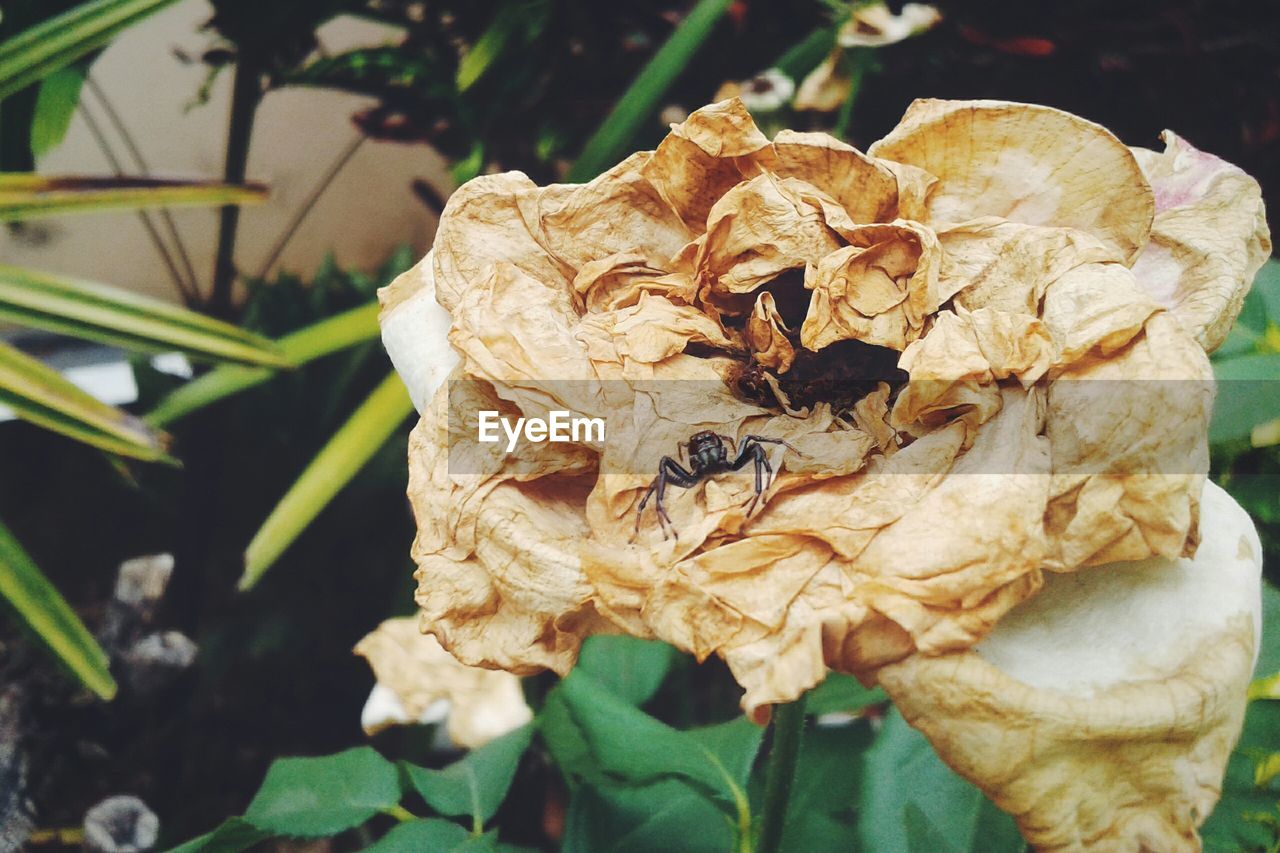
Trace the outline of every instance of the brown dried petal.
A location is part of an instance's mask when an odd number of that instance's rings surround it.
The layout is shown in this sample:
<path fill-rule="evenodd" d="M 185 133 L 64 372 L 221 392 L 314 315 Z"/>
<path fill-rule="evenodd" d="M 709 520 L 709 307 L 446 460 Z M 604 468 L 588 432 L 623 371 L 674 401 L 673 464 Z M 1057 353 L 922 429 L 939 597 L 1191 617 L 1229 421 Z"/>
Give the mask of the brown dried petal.
<path fill-rule="evenodd" d="M 789 370 L 795 358 L 795 350 L 785 333 L 787 328 L 778 311 L 773 294 L 765 291 L 758 296 L 752 313 L 747 320 L 743 336 L 756 362 L 779 373 L 784 373 Z"/>
<path fill-rule="evenodd" d="M 922 334 L 926 317 L 951 295 L 940 292 L 938 274 L 940 251 L 934 232 L 918 223 L 901 221 L 890 224 L 861 226 L 846 235 L 851 244 L 829 253 L 806 271 L 805 287 L 813 291 L 809 310 L 800 332 L 804 347 L 816 351 L 838 341 L 850 339 L 901 350 Z"/>
<path fill-rule="evenodd" d="M 377 689 L 389 691 L 398 702 L 399 719 L 383 715 L 365 720 L 366 732 L 371 736 L 392 723 L 419 721 L 440 702 L 448 704 L 447 729 L 450 739 L 463 748 L 478 747 L 529 722 L 533 716 L 524 699 L 519 679 L 509 673 L 466 666 L 443 649 L 434 637 L 420 633 L 417 617 L 386 620 L 357 644 L 353 652 L 368 660 L 377 680 Z"/>
<path fill-rule="evenodd" d="M 1168 308 L 1209 353 L 1218 347 L 1228 334 L 1256 272 L 1271 254 L 1271 242 L 1258 182 L 1240 169 L 1212 155 L 1198 150 L 1169 130 L 1161 134 L 1166 146 L 1164 153 L 1137 148 L 1132 150 L 1155 193 L 1156 212 L 1150 241 L 1132 268 L 1140 286 L 1161 305 Z"/>
<path fill-rule="evenodd" d="M 917 166 L 940 179 L 928 200 L 929 224 L 955 224 L 989 215 L 1021 223 L 1075 228 L 1090 233 L 1130 264 L 1147 243 L 1155 207 L 1151 190 L 1131 152 L 1105 128 L 1070 114 L 1049 107 L 993 101 L 914 100 L 896 129 L 868 149 L 871 156 Z"/>
<path fill-rule="evenodd" d="M 1049 577 L 1042 592 L 1015 608 L 974 651 L 931 657 L 917 655 L 879 670 L 879 679 L 908 721 L 926 734 L 944 760 L 1015 817 L 1026 839 L 1039 850 L 1200 850 L 1196 829 L 1214 808 L 1229 754 L 1242 726 L 1248 684 L 1260 636 L 1260 544 L 1249 517 L 1220 488 L 1208 483 L 1203 496 L 1206 538 L 1193 559 L 1158 559 L 1104 566 L 1088 572 Z"/>

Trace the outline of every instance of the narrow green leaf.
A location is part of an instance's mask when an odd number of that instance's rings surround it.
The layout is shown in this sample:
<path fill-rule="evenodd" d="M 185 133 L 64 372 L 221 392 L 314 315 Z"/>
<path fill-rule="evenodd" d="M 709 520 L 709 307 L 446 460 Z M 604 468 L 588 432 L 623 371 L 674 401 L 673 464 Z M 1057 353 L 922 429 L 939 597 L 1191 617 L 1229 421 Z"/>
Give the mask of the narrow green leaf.
<path fill-rule="evenodd" d="M 375 301 L 326 319 L 284 337 L 275 342 L 291 367 L 301 366 L 315 359 L 375 338 L 380 334 L 377 319 L 379 307 Z M 271 369 L 226 365 L 217 368 L 170 393 L 144 419 L 153 426 L 162 427 L 231 395 L 264 383 L 276 375 Z"/>
<path fill-rule="evenodd" d="M 373 391 L 317 455 L 277 505 L 247 547 L 245 554 L 245 570 L 238 584 L 241 591 L 251 588 L 275 561 L 398 428 L 413 410 L 413 405 L 398 375 L 393 371 Z"/>
<path fill-rule="evenodd" d="M 533 726 L 528 724 L 470 752 L 463 758 L 440 770 L 432 770 L 401 762 L 410 783 L 434 811 L 446 817 L 471 817 L 473 832 L 479 833 L 497 811 L 508 792 L 518 765 L 532 738 Z"/>
<path fill-rule="evenodd" d="M 730 4 L 730 0 L 700 0 L 694 7 L 618 100 L 615 106 L 588 141 L 569 174 L 568 182 L 583 182 L 588 181 L 618 162 L 631 146 L 633 138 L 645 121 L 657 110 L 660 100 L 708 37 Z"/>
<path fill-rule="evenodd" d="M 635 787 L 605 787 L 583 786 L 571 793 L 561 853 L 595 853 L 606 850 L 612 853 L 648 853 L 665 850 L 687 853 L 723 853 L 734 848 L 734 828 L 707 799 L 694 795 L 684 783 L 674 780 L 664 780 L 651 785 Z M 808 852 L 806 848 L 788 848 Z"/>
<path fill-rule="evenodd" d="M 140 419 L 96 399 L 41 362 L 0 341 L 0 404 L 10 407 L 20 418 L 108 452 L 141 460 L 177 463 L 166 452 L 169 437 L 149 427 Z"/>
<path fill-rule="evenodd" d="M 168 853 L 240 853 L 271 837 L 271 834 L 261 830 L 239 817 L 233 817 L 227 819 L 213 831 L 171 849 Z"/>
<path fill-rule="evenodd" d="M 660 641 L 646 640 L 620 635 L 597 635 L 590 638 L 584 643 L 576 665 L 632 705 L 640 705 L 650 699 L 661 685 L 671 667 L 676 653 L 674 648 Z"/>
<path fill-rule="evenodd" d="M 141 177 L 48 176 L 19 172 L 0 173 L 0 222 L 58 214 L 94 212 L 108 210 L 199 205 L 204 206 L 240 205 L 263 202 L 267 196 L 266 188 L 257 184 L 234 184 Z"/>
<path fill-rule="evenodd" d="M 119 32 L 174 1 L 170 0 L 94 0 L 79 5 L 17 35 L 0 45 L 0 101 L 109 42 Z"/>
<path fill-rule="evenodd" d="M 244 820 L 264 832 L 295 837 L 321 837 L 335 834 L 360 825 L 379 812 L 397 805 L 402 795 L 399 772 L 395 766 L 370 747 L 358 747 L 328 756 L 309 758 L 283 758 L 273 762 L 261 786 L 245 813 Z"/>
<path fill-rule="evenodd" d="M 30 144 L 33 157 L 39 158 L 56 148 L 64 139 L 78 104 L 85 77 L 85 69 L 76 65 L 69 65 L 50 74 L 41 83 L 36 102 L 31 132 Z"/>
<path fill-rule="evenodd" d="M 858 848 L 854 810 L 861 784 L 861 756 L 875 737 L 868 721 L 860 720 L 850 724 L 838 726 L 812 726 L 805 732 L 789 802 L 781 850 L 803 850 L 807 853 L 841 853 Z M 806 698 L 806 709 L 811 709 L 817 690 Z"/>
<path fill-rule="evenodd" d="M 408 853 L 412 851 L 431 851 L 435 853 L 449 853 L 466 845 L 472 837 L 464 827 L 450 821 L 435 818 L 403 822 L 394 827 L 375 843 L 363 849 L 363 853 Z"/>
<path fill-rule="evenodd" d="M 65 665 L 81 684 L 103 699 L 109 700 L 115 695 L 116 685 L 109 671 L 109 662 L 107 656 L 69 605 L 25 552 L 10 531 L 0 522 L 0 594 L 12 607 L 20 621 Z"/>
<path fill-rule="evenodd" d="M 183 351 L 196 357 L 260 365 L 288 366 L 287 359 L 274 343 L 235 326 L 177 306 L 106 285 L 0 264 L 0 320 L 145 352 Z"/>
<path fill-rule="evenodd" d="M 459 92 L 465 92 L 484 74 L 501 53 L 520 23 L 524 4 L 518 0 L 506 0 L 498 8 L 490 24 L 459 63 L 456 76 L 456 85 Z"/>
<path fill-rule="evenodd" d="M 1249 700 L 1263 699 L 1270 700 L 1280 699 L 1280 672 L 1268 676 L 1256 679 L 1249 685 L 1248 694 Z"/>

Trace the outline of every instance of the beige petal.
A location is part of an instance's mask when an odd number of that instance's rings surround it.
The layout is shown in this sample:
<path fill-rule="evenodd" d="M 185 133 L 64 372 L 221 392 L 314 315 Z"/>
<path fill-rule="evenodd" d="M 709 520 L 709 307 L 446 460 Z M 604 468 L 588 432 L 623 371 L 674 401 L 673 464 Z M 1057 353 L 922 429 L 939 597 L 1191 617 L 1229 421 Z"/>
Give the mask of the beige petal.
<path fill-rule="evenodd" d="M 1139 336 L 1120 353 L 1106 359 L 1089 359 L 1058 373 L 1049 386 L 1046 435 L 1052 444 L 1054 473 L 1053 499 L 1045 521 L 1055 546 L 1046 564 L 1059 569 L 1159 555 L 1176 558 L 1195 546 L 1196 498 L 1208 470 L 1207 429 L 1212 410 L 1213 374 L 1206 355 L 1170 315 L 1162 312 L 1150 317 Z"/>
<path fill-rule="evenodd" d="M 936 310 L 949 295 L 938 291 L 939 246 L 932 230 L 917 223 L 900 221 L 889 224 L 860 226 L 847 236 L 852 244 L 827 254 L 807 270 L 805 286 L 813 291 L 808 312 L 801 330 L 801 341 L 807 349 L 817 351 L 837 341 L 851 339 L 901 350 L 923 333 L 926 314 Z"/>
<path fill-rule="evenodd" d="M 772 147 L 758 154 L 756 159 L 770 172 L 784 178 L 796 178 L 818 188 L 843 208 L 849 219 L 858 224 L 891 221 L 895 216 L 899 200 L 898 178 L 890 167 L 867 156 L 851 146 L 824 133 L 805 133 L 783 130 L 775 137 Z"/>
<path fill-rule="evenodd" d="M 379 319 L 384 344 L 396 370 L 404 382 L 417 410 L 421 413 L 450 372 L 458 365 L 460 358 L 447 341 L 451 318 L 436 300 L 433 254 L 429 252 L 421 261 L 378 292 L 381 307 Z"/>
<path fill-rule="evenodd" d="M 918 655 L 880 670 L 879 679 L 910 723 L 928 736 L 942 758 L 1015 817 L 1026 839 L 1039 850 L 1199 851 L 1197 830 L 1217 801 L 1226 763 L 1243 721 L 1247 688 L 1260 636 L 1260 544 L 1248 515 L 1219 488 L 1209 483 L 1204 492 L 1205 539 L 1195 557 L 1105 565 L 1072 575 L 1049 576 L 1041 592 L 1012 611 L 975 651 L 934 657 Z"/>
<path fill-rule="evenodd" d="M 753 358 L 764 367 L 783 373 L 789 370 L 795 358 L 794 347 L 786 335 L 786 326 L 779 314 L 773 294 L 764 291 L 757 298 L 752 314 L 748 317 L 743 334 L 744 340 L 751 349 Z"/>
<path fill-rule="evenodd" d="M 394 722 L 416 722 L 442 705 L 447 705 L 447 729 L 450 739 L 463 748 L 478 747 L 531 721 L 532 713 L 525 701 L 518 678 L 509 673 L 466 666 L 443 649 L 434 637 L 419 632 L 418 619 L 410 617 L 386 620 L 357 644 L 353 652 L 368 660 L 377 680 L 376 690 L 387 690 L 397 701 L 401 719 L 366 719 L 365 731 L 371 735 Z"/>
<path fill-rule="evenodd" d="M 825 59 L 804 78 L 797 90 L 792 106 L 795 110 L 806 111 L 833 112 L 838 109 L 850 93 L 851 79 L 840 71 L 840 64 L 843 51 L 837 48 L 830 53 Z"/>
<path fill-rule="evenodd" d="M 1151 189 L 1129 150 L 1106 129 L 1068 113 L 1048 107 L 993 101 L 914 100 L 896 129 L 869 148 L 870 155 L 920 167 L 939 179 L 928 201 L 930 225 L 956 224 L 984 216 L 996 216 L 1024 224 L 1069 227 L 1088 232 L 1130 264 L 1147 243 L 1155 207 Z"/>
<path fill-rule="evenodd" d="M 764 173 L 731 189 L 717 201 L 707 217 L 707 233 L 698 251 L 695 263 L 700 277 L 717 294 L 749 293 L 789 269 L 802 268 L 808 263 L 815 263 L 840 245 L 836 228 L 853 226 L 835 202 L 812 185 L 794 178 L 779 178 L 769 173 Z"/>
<path fill-rule="evenodd" d="M 1085 232 L 1069 228 L 1029 225 L 993 217 L 984 217 L 940 230 L 937 234 L 943 252 L 940 273 L 940 288 L 956 293 L 956 305 L 972 310 L 987 307 L 1006 312 L 1038 315 L 1046 289 L 1067 272 L 1083 264 L 1124 261 L 1119 254 Z"/>
<path fill-rule="evenodd" d="M 675 126 L 642 168 L 642 173 L 693 234 L 701 234 L 705 229 L 708 215 L 713 205 L 731 188 L 757 171 L 750 157 L 770 144 L 760 132 L 739 99 L 733 98 L 694 111 L 685 122 Z"/>
<path fill-rule="evenodd" d="M 903 4 L 900 11 L 895 15 L 884 1 L 858 5 L 847 22 L 840 29 L 836 40 L 843 47 L 878 47 L 896 43 L 932 27 L 943 18 L 937 7 L 929 4 L 913 3 Z"/>
<path fill-rule="evenodd" d="M 1132 268 L 1140 286 L 1161 305 L 1168 308 L 1210 353 L 1222 343 L 1230 329 L 1256 272 L 1271 254 L 1271 242 L 1258 182 L 1241 170 L 1212 155 L 1200 151 L 1169 130 L 1161 134 L 1167 148 L 1161 153 L 1135 147 L 1134 153 L 1155 193 L 1156 212 L 1150 241 Z"/>
<path fill-rule="evenodd" d="M 606 311 L 633 306 L 644 292 L 690 303 L 696 297 L 696 285 L 688 275 L 663 270 L 664 262 L 637 252 L 621 252 L 584 264 L 573 280 L 572 287 L 588 311 Z"/>

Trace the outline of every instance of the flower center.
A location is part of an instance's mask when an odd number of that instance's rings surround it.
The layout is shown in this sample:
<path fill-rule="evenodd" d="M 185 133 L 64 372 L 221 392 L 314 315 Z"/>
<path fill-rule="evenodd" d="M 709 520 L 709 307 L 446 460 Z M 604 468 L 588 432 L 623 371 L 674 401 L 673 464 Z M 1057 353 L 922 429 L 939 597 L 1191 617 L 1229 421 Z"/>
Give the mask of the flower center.
<path fill-rule="evenodd" d="M 850 410 L 859 401 L 877 388 L 879 381 L 888 382 L 893 393 L 907 381 L 908 374 L 897 367 L 899 351 L 854 340 L 844 340 L 832 344 L 815 353 L 796 344 L 796 358 L 788 372 L 778 373 L 764 367 L 750 357 L 744 359 L 728 380 L 733 391 L 741 399 L 766 408 L 776 408 L 782 404 L 777 392 L 783 394 L 791 409 L 810 408 L 819 403 L 829 403 L 836 413 Z"/>

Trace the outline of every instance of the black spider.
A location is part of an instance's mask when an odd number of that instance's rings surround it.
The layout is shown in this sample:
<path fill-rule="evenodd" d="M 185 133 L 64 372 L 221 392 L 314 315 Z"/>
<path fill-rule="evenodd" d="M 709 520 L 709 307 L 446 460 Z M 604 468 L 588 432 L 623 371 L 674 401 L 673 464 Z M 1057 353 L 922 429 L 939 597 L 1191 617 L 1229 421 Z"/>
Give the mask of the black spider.
<path fill-rule="evenodd" d="M 747 516 L 751 514 L 768 483 L 763 479 L 766 473 L 772 482 L 773 471 L 762 445 L 766 443 L 782 445 L 795 452 L 801 452 L 784 440 L 754 435 L 746 436 L 739 451 L 733 438 L 710 431 L 701 431 L 691 436 L 688 442 L 679 442 L 682 451 L 687 448 L 689 461 L 692 471 L 686 470 L 676 459 L 664 455 L 659 464 L 659 472 L 648 488 L 637 509 L 636 530 L 638 534 L 643 511 L 650 498 L 656 494 L 655 508 L 665 539 L 670 531 L 671 535 L 678 538 L 664 505 L 665 489 L 670 484 L 689 489 L 713 474 L 740 470 L 750 461 L 754 461 L 755 493 L 747 509 Z M 734 448 L 736 457 L 730 461 L 724 443 L 727 439 Z"/>

